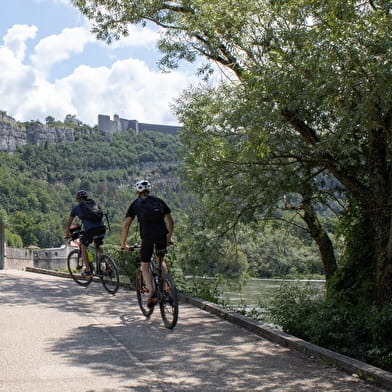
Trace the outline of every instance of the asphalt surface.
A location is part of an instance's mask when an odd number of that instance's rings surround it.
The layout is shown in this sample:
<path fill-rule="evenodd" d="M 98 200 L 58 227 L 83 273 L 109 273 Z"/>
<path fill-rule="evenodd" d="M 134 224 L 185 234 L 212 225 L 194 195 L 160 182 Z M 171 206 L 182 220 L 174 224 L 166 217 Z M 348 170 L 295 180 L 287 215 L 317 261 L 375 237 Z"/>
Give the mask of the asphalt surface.
<path fill-rule="evenodd" d="M 265 339 L 237 325 L 187 303 L 181 303 L 179 321 L 174 331 L 164 328 L 157 308 L 148 321 L 138 309 L 135 293 L 122 288 L 115 296 L 108 294 L 100 283 L 93 283 L 86 289 L 75 284 L 71 279 L 16 270 L 1 270 L 0 278 L 0 392 L 186 392 L 230 392 L 261 391 L 265 392 L 336 391 L 380 392 L 386 390 L 309 357 L 296 350 L 287 348 Z"/>

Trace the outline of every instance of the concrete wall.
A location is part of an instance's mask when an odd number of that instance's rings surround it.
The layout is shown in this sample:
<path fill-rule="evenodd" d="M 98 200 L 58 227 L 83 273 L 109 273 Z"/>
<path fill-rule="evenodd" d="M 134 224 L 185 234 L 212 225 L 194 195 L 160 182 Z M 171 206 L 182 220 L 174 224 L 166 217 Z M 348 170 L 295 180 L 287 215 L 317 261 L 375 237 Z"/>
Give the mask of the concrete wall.
<path fill-rule="evenodd" d="M 38 249 L 22 248 L 13 248 L 5 246 L 4 263 L 3 269 L 15 269 L 22 270 L 26 268 L 27 266 L 54 270 L 67 270 L 67 256 L 73 247 L 66 245 L 64 245 L 59 248 Z"/>
<path fill-rule="evenodd" d="M 33 263 L 34 267 L 47 269 L 64 271 L 67 270 L 67 257 L 70 251 L 75 248 L 67 245 L 64 245 L 59 248 L 38 249 L 33 252 Z"/>
<path fill-rule="evenodd" d="M 33 266 L 33 250 L 25 248 L 13 248 L 5 246 L 4 249 L 4 258 L 3 269 L 12 269 L 23 270 L 27 266 Z"/>

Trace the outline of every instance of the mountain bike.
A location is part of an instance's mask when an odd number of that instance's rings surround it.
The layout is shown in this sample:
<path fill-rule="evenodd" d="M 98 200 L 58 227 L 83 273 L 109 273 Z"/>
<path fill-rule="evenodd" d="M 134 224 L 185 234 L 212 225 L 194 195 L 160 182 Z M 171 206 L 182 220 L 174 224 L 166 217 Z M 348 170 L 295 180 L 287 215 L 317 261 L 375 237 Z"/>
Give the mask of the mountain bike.
<path fill-rule="evenodd" d="M 156 306 L 159 305 L 162 320 L 166 328 L 172 329 L 177 325 L 179 307 L 178 306 L 178 293 L 174 281 L 170 275 L 162 273 L 162 262 L 167 250 L 165 249 L 156 252 L 156 259 L 152 256 L 150 265 L 152 276 L 153 285 L 155 289 L 154 297 L 157 297 L 157 302 L 155 306 L 148 308 L 147 303 L 150 294 L 144 281 L 141 269 L 138 269 L 136 275 L 135 287 L 138 304 L 143 314 L 146 318 L 150 318 Z M 136 244 L 130 247 L 130 252 L 141 247 Z"/>
<path fill-rule="evenodd" d="M 119 278 L 119 274 L 117 266 L 113 259 L 109 256 L 105 254 L 102 246 L 103 244 L 104 234 L 95 236 L 93 238 L 93 242 L 88 249 L 89 259 L 92 255 L 92 259 L 90 262 L 90 269 L 92 272 L 92 276 L 83 276 L 84 266 L 80 245 L 80 240 L 83 235 L 83 231 L 77 231 L 72 234 L 72 241 L 78 240 L 79 245 L 78 249 L 75 249 L 70 252 L 67 258 L 68 271 L 75 282 L 80 285 L 86 287 L 93 281 L 101 281 L 105 289 L 110 293 L 114 295 L 117 291 L 120 285 Z"/>

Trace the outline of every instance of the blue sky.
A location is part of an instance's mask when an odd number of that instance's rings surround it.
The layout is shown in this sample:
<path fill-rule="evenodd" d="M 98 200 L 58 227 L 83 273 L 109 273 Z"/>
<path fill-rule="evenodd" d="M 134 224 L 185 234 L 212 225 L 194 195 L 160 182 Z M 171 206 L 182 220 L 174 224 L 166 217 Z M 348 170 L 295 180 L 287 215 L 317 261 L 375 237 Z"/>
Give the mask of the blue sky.
<path fill-rule="evenodd" d="M 157 32 L 150 28 L 132 28 L 130 36 L 111 45 L 98 41 L 89 31 L 89 25 L 79 10 L 73 7 L 70 0 L 1 0 L 0 15 L 0 109 L 19 121 L 39 120 L 44 123 L 48 115 L 62 121 L 67 114 L 75 115 L 79 120 L 92 126 L 97 124 L 97 114 L 106 114 L 111 116 L 116 113 L 122 118 L 135 119 L 141 122 L 174 125 L 178 123 L 169 106 L 182 90 L 199 82 L 195 75 L 195 68 L 185 65 L 175 72 L 163 73 L 158 69 L 156 64 L 161 54 L 156 49 Z"/>

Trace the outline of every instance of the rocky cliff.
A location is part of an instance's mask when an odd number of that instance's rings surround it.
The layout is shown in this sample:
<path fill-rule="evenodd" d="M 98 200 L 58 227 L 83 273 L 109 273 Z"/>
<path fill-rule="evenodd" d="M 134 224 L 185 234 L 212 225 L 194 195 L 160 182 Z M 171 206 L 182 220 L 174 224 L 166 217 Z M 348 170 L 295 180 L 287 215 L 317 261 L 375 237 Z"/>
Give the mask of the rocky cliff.
<path fill-rule="evenodd" d="M 70 128 L 44 125 L 38 122 L 23 123 L 19 123 L 2 111 L 0 111 L 0 151 L 6 151 L 11 152 L 15 151 L 18 147 L 30 144 L 38 145 L 46 142 L 52 144 L 62 141 L 74 141 L 74 130 Z"/>

